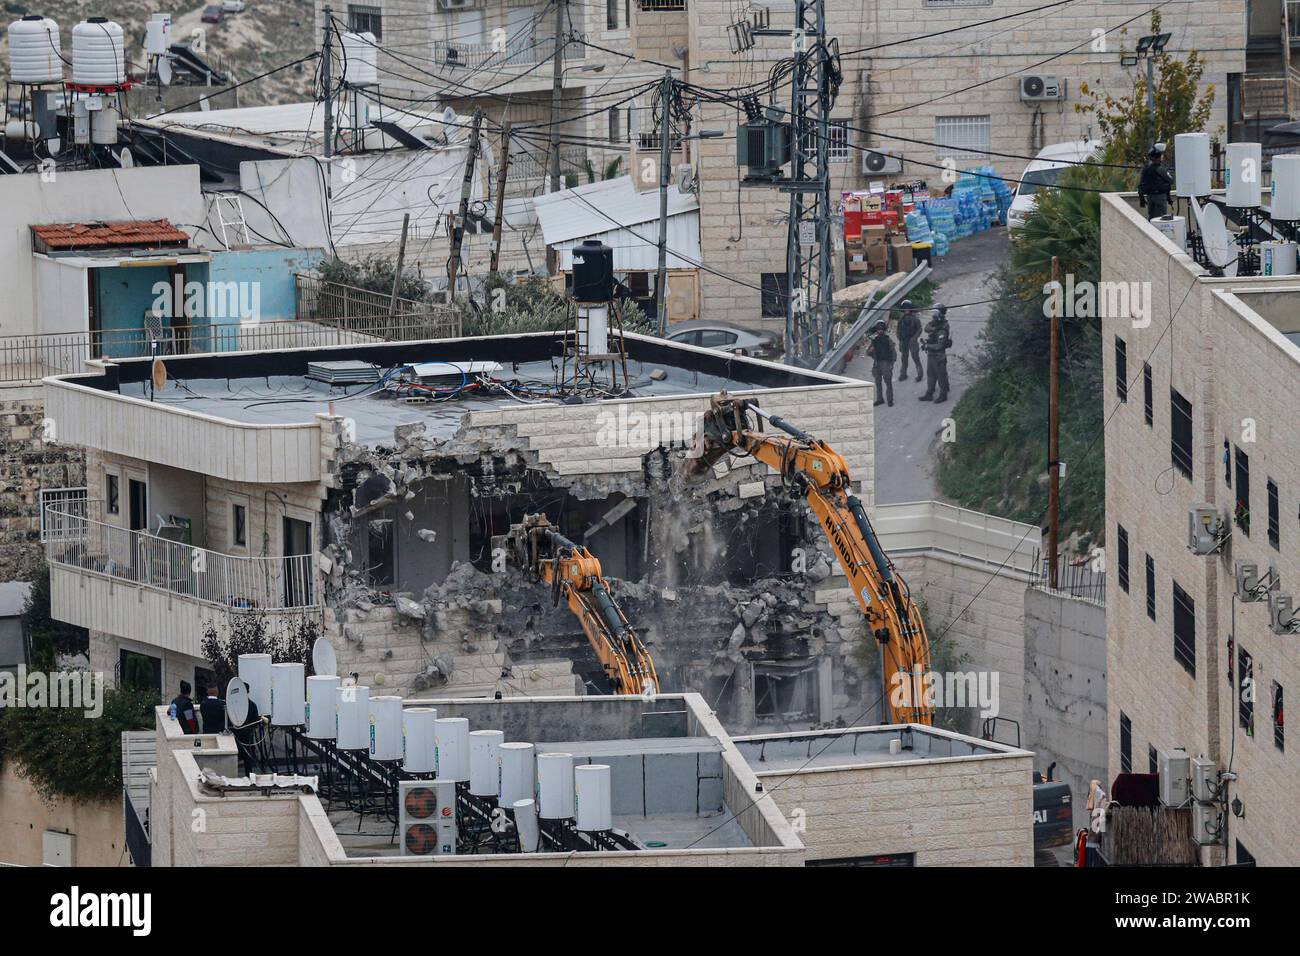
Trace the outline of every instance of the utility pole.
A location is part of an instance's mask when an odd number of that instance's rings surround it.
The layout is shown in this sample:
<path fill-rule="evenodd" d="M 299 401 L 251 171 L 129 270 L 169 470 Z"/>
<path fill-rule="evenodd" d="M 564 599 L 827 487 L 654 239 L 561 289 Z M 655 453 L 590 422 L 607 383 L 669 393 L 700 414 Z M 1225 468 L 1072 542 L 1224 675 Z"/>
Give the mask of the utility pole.
<path fill-rule="evenodd" d="M 1062 291 L 1059 258 L 1053 255 L 1051 266 L 1054 298 L 1051 312 L 1050 349 L 1049 436 L 1049 495 L 1048 574 L 1049 588 L 1056 590 L 1058 583 L 1059 505 L 1059 478 L 1060 472 L 1059 449 L 1059 347 L 1060 307 Z"/>
<path fill-rule="evenodd" d="M 673 92 L 673 82 L 671 69 L 666 69 L 661 85 L 660 98 L 660 110 L 659 213 L 658 254 L 656 292 L 658 307 L 657 321 L 658 333 L 661 337 L 666 334 L 668 309 L 666 268 L 667 264 L 667 248 L 666 243 L 670 154 L 671 108 Z"/>
<path fill-rule="evenodd" d="M 394 278 L 390 302 L 389 317 L 392 322 L 396 317 L 397 305 L 407 243 L 409 222 L 409 212 L 404 214 Z"/>
<path fill-rule="evenodd" d="M 1151 52 L 1146 56 L 1147 84 L 1146 94 L 1150 133 L 1148 149 L 1153 148 L 1157 136 L 1154 85 L 1154 56 Z"/>
<path fill-rule="evenodd" d="M 504 119 L 503 126 L 501 152 L 498 163 L 493 235 L 490 257 L 490 274 L 498 271 L 503 228 L 503 211 L 510 152 L 511 122 Z"/>
<path fill-rule="evenodd" d="M 548 192 L 557 192 L 561 189 L 560 170 L 560 117 L 563 82 L 563 44 L 560 39 L 564 29 L 567 0 L 555 0 L 556 16 L 554 31 L 552 60 L 553 74 L 548 159 L 550 167 Z M 553 247 L 547 246 L 546 253 L 547 272 L 550 276 L 558 273 L 559 257 Z"/>
<path fill-rule="evenodd" d="M 328 5 L 323 8 L 324 20 L 324 45 L 321 69 L 322 84 L 325 107 L 324 118 L 324 156 L 327 160 L 333 156 L 333 94 L 331 82 L 332 38 L 332 8 Z"/>
<path fill-rule="evenodd" d="M 467 156 L 457 219 L 452 229 L 450 254 L 448 261 L 448 304 L 454 299 L 457 278 L 460 270 L 462 245 L 464 232 L 480 140 L 482 109 L 476 109 L 473 115 L 468 156 Z"/>

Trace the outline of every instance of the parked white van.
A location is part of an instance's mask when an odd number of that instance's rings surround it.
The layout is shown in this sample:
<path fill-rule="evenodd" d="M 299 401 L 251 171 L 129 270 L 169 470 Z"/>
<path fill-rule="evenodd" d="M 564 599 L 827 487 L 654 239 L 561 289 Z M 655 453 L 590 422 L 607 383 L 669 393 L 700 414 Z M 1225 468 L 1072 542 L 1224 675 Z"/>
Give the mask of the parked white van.
<path fill-rule="evenodd" d="M 1103 143 L 1093 140 L 1083 140 L 1050 145 L 1041 150 L 1026 166 L 1007 214 L 1007 226 L 1009 231 L 1021 228 L 1036 204 L 1038 190 L 1055 186 L 1062 173 L 1072 165 L 1085 161 L 1101 151 Z"/>

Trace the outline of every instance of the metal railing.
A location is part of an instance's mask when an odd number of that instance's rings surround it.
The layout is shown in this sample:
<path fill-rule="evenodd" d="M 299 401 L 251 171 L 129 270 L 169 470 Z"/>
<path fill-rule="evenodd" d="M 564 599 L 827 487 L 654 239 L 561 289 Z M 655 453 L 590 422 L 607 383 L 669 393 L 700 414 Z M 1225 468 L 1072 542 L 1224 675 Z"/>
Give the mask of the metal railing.
<path fill-rule="evenodd" d="M 295 274 L 296 313 L 299 322 L 308 321 L 384 339 L 405 341 L 428 338 L 458 337 L 461 333 L 461 320 L 459 312 L 448 306 L 398 297 L 395 306 L 390 295 L 348 285 L 326 281 L 316 276 Z"/>
<path fill-rule="evenodd" d="M 555 46 L 554 37 L 535 38 L 522 37 L 505 49 L 499 49 L 493 42 L 463 42 L 454 40 L 436 39 L 432 42 L 433 61 L 440 66 L 453 68 L 462 67 L 477 68 L 485 65 L 500 66 L 530 65 L 550 60 Z M 563 48 L 563 61 L 583 60 L 586 55 L 586 47 L 576 42 L 569 42 Z"/>
<path fill-rule="evenodd" d="M 67 487 L 69 488 L 40 489 L 40 542 L 45 543 L 48 537 L 45 521 L 47 509 L 54 508 L 62 512 L 87 517 L 89 505 L 88 491 L 87 487 Z"/>
<path fill-rule="evenodd" d="M 244 557 L 208 550 L 140 530 L 132 530 L 89 516 L 99 512 L 98 502 L 89 502 L 74 508 L 50 506 L 43 511 L 42 524 L 46 531 L 46 558 L 50 564 L 103 575 L 113 579 L 224 608 L 278 610 L 320 607 L 319 589 L 315 580 L 315 556 L 310 554 L 278 557 Z"/>
<path fill-rule="evenodd" d="M 1104 571 L 1095 570 L 1092 558 L 1061 555 L 1057 557 L 1057 574 L 1055 588 L 1051 584 L 1049 561 L 1046 555 L 1038 553 L 1036 557 L 1036 568 L 1031 586 L 1042 590 L 1053 591 L 1105 605 L 1106 577 Z"/>

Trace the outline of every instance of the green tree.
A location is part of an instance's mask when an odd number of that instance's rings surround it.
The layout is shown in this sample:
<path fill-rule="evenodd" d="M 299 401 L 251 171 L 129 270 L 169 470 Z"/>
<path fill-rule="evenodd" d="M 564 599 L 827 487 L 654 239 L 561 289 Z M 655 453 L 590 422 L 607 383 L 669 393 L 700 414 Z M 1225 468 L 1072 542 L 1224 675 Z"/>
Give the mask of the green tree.
<path fill-rule="evenodd" d="M 562 331 L 566 325 L 568 310 L 566 301 L 545 278 L 531 275 L 519 279 L 504 273 L 494 273 L 486 279 L 481 290 L 473 299 L 458 296 L 457 305 L 464 316 L 463 328 L 465 336 L 515 334 L 544 331 Z M 633 300 L 625 300 L 623 307 L 623 331 L 654 334 L 654 324 Z"/>
<path fill-rule="evenodd" d="M 1145 64 L 1139 64 L 1131 90 L 1116 97 L 1102 88 L 1095 88 L 1086 81 L 1080 84 L 1080 92 L 1090 100 L 1075 106 L 1076 111 L 1091 115 L 1106 145 L 1105 158 L 1107 162 L 1138 167 L 1143 165 L 1152 142 L 1164 141 L 1168 146 L 1167 160 L 1172 162 L 1174 135 L 1181 133 L 1204 130 L 1208 122 L 1215 96 L 1215 87 L 1211 83 L 1201 92 L 1201 83 L 1205 69 L 1204 59 L 1193 49 L 1184 59 L 1165 51 L 1153 54 L 1155 128 L 1153 137 L 1147 101 L 1147 80 Z M 1157 11 L 1151 14 L 1150 34 L 1159 34 L 1162 22 L 1161 14 Z"/>
<path fill-rule="evenodd" d="M 22 627 L 30 643 L 32 668 L 46 671 L 55 669 L 59 655 L 86 653 L 88 649 L 88 630 L 54 619 L 51 614 L 51 583 L 49 566 L 43 561 L 33 569 L 31 587 L 22 612 Z"/>

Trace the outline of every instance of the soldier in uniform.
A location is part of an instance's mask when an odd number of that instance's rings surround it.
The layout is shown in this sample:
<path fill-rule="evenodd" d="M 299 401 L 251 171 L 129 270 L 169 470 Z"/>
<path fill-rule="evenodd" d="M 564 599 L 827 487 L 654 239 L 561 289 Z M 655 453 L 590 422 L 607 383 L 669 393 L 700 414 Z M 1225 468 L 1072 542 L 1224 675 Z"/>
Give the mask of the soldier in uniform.
<path fill-rule="evenodd" d="M 1163 143 L 1156 143 L 1148 154 L 1148 162 L 1141 173 L 1138 192 L 1140 205 L 1147 207 L 1149 219 L 1160 218 L 1167 215 L 1172 184 L 1172 177 L 1162 164 L 1165 147 Z"/>
<path fill-rule="evenodd" d="M 868 353 L 873 359 L 872 371 L 876 394 L 874 405 L 887 404 L 893 407 L 893 369 L 896 358 L 896 353 L 893 341 L 889 337 L 886 320 L 880 318 L 872 325 L 872 336 L 868 344 Z M 881 398 L 882 392 L 887 398 Z"/>
<path fill-rule="evenodd" d="M 920 353 L 920 338 L 922 330 L 922 324 L 910 300 L 903 300 L 899 306 L 900 313 L 897 322 L 896 331 L 901 359 L 900 381 L 908 380 L 909 356 L 915 368 L 917 382 L 923 381 L 924 376 Z"/>
<path fill-rule="evenodd" d="M 934 311 L 933 318 L 925 325 L 925 340 L 922 346 L 926 354 L 928 384 L 926 392 L 919 400 L 940 403 L 947 401 L 949 389 L 946 352 L 952 345 L 945 306 L 939 306 Z M 937 385 L 939 393 L 937 397 L 933 394 Z"/>

